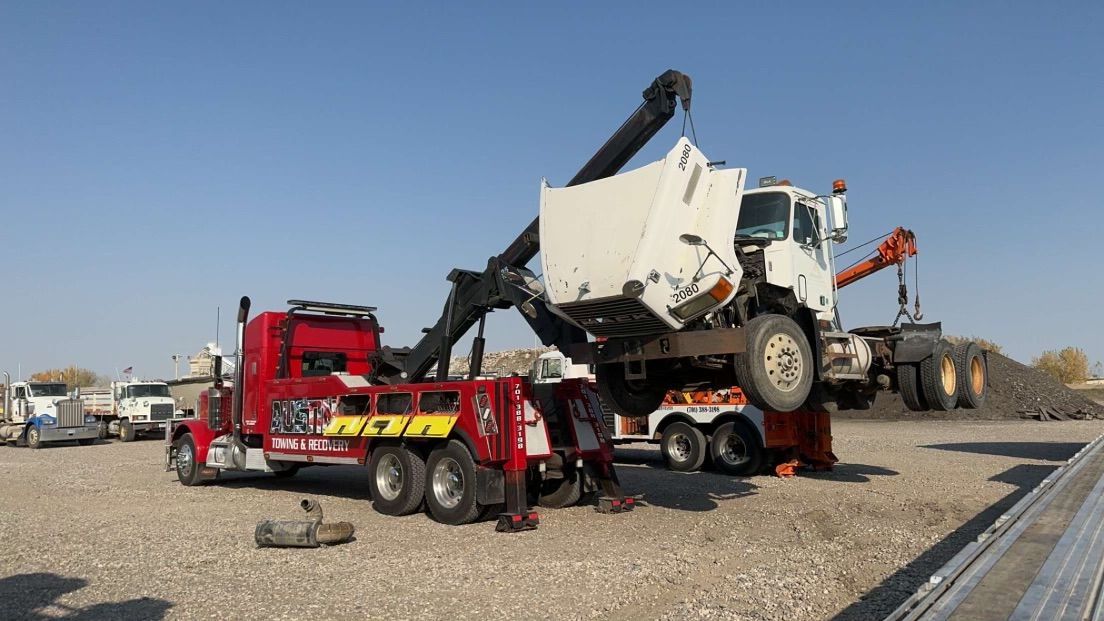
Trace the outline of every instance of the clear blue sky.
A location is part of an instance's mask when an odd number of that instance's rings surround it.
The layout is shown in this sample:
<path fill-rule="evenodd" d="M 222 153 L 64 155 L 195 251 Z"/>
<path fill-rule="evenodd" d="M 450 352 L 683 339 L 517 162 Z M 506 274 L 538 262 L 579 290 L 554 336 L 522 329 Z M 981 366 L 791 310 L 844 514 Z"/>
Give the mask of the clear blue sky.
<path fill-rule="evenodd" d="M 0 6 L 0 238 L 7 285 L 1 312 L 0 370 L 31 370 L 74 363 L 102 372 L 133 365 L 142 376 L 172 376 L 171 353 L 192 354 L 214 337 L 216 305 L 223 307 L 223 342 L 232 338 L 228 319 L 239 295 L 250 294 L 257 309 L 279 309 L 292 297 L 377 305 L 389 345 L 410 345 L 437 317 L 448 289 L 444 277 L 453 266 L 481 269 L 536 214 L 540 177 L 562 185 L 638 104 L 641 90 L 668 67 L 694 78 L 694 116 L 701 148 L 712 158 L 819 190 L 841 176 L 849 182 L 853 242 L 861 242 L 901 224 L 915 229 L 921 248 L 921 291 L 927 319 L 943 321 L 947 332 L 991 337 L 1024 362 L 1042 349 L 1080 344 L 1094 361 L 1104 359 L 1102 253 L 1104 210 L 1095 190 L 1104 167 L 1104 46 L 1101 3 L 925 3 L 886 9 L 884 4 L 631 3 L 595 9 L 592 5 L 460 8 L 458 4 L 380 8 L 361 3 L 120 3 L 4 1 Z M 896 311 L 896 278 L 889 271 L 845 290 L 841 313 L 849 326 L 890 322 Z M 512 312 L 491 315 L 491 350 L 534 343 L 524 323 Z M 632 164 L 655 160 L 677 140 L 682 118 L 676 118 Z"/>

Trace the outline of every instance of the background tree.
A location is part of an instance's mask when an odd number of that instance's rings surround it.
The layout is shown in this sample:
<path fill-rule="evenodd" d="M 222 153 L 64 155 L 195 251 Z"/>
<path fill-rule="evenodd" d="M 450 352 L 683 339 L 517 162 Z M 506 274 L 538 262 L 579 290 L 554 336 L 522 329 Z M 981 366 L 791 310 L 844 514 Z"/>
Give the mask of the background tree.
<path fill-rule="evenodd" d="M 1059 351 L 1051 350 L 1044 351 L 1040 356 L 1033 358 L 1032 363 L 1033 367 L 1050 375 L 1059 381 L 1067 384 L 1084 382 L 1089 376 L 1089 364 L 1087 356 L 1084 351 L 1076 347 L 1067 347 Z"/>
<path fill-rule="evenodd" d="M 1003 347 L 1000 345 L 990 340 L 975 336 L 964 337 L 947 335 L 946 339 L 956 345 L 966 342 L 972 341 L 977 343 L 982 349 L 997 354 L 1003 354 Z"/>
<path fill-rule="evenodd" d="M 30 381 L 55 381 L 64 382 L 69 390 L 80 387 L 104 386 L 110 383 L 110 379 L 91 370 L 78 367 L 74 364 L 67 367 L 61 368 L 49 369 L 35 373 L 30 376 Z"/>

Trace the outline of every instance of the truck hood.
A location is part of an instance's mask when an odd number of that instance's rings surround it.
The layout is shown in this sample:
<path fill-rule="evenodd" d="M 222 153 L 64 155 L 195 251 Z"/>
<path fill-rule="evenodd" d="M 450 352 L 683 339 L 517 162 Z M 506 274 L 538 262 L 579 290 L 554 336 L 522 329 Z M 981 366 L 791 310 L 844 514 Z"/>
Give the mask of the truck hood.
<path fill-rule="evenodd" d="M 732 245 L 747 169 L 719 170 L 708 165 L 708 159 L 684 137 L 663 159 L 613 177 L 566 188 L 554 188 L 542 184 L 539 222 L 542 266 L 548 300 L 555 311 L 596 336 L 617 336 L 635 333 L 661 332 L 681 328 L 685 322 L 672 314 L 670 309 L 688 298 L 687 287 L 705 288 L 717 283 L 721 275 L 737 286 L 742 273 Z M 687 245 L 678 238 L 687 233 L 701 237 L 722 260 L 709 257 L 706 247 Z M 735 294 L 736 286 L 712 308 L 728 302 Z"/>

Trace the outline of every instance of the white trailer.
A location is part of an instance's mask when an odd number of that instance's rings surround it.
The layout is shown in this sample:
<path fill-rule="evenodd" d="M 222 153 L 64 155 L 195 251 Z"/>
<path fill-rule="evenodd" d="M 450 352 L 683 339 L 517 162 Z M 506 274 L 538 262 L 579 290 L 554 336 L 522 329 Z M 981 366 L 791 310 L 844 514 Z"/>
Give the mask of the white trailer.
<path fill-rule="evenodd" d="M 810 422 L 796 416 L 765 412 L 749 404 L 740 388 L 734 387 L 725 390 L 694 392 L 671 392 L 654 412 L 644 417 L 623 416 L 602 402 L 603 421 L 615 445 L 642 442 L 658 444 L 665 464 L 671 470 L 685 472 L 697 471 L 708 463 L 721 473 L 738 476 L 754 475 L 797 459 L 802 463 L 827 469 L 834 463 L 825 416 L 817 428 L 814 414 L 806 414 L 815 422 L 804 435 L 797 427 Z M 559 351 L 541 354 L 529 372 L 533 384 L 555 383 L 567 378 L 594 377 L 588 365 L 574 364 Z M 813 440 L 808 447 L 800 447 L 802 434 Z M 790 474 L 796 463 L 775 472 Z"/>
<path fill-rule="evenodd" d="M 163 431 L 170 420 L 176 416 L 176 403 L 166 382 L 136 380 L 114 381 L 109 388 L 82 388 L 81 393 L 85 400 L 85 412 L 97 421 L 98 435 L 102 440 L 114 435 L 124 442 L 133 441 L 139 434 Z"/>

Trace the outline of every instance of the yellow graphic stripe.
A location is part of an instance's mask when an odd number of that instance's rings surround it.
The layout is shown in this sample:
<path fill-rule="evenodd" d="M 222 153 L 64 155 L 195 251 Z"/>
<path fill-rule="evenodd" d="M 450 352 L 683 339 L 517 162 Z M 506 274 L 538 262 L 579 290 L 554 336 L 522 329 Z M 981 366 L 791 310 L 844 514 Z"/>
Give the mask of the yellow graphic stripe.
<path fill-rule="evenodd" d="M 412 417 L 408 415 L 378 415 L 371 417 L 362 435 L 376 437 L 397 437 L 401 436 L 403 431 Z"/>
<path fill-rule="evenodd" d="M 413 419 L 403 435 L 404 437 L 421 438 L 443 438 L 447 437 L 459 417 L 455 415 L 420 415 Z"/>
<path fill-rule="evenodd" d="M 323 436 L 336 436 L 340 437 L 359 436 L 370 418 L 366 416 L 352 415 L 336 416 L 327 424 L 322 433 Z"/>

